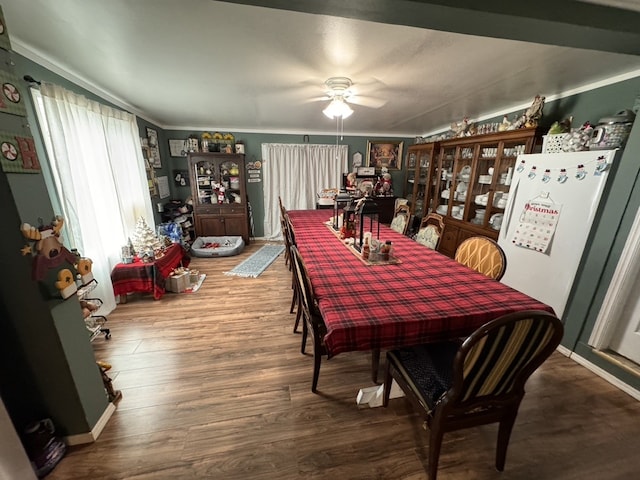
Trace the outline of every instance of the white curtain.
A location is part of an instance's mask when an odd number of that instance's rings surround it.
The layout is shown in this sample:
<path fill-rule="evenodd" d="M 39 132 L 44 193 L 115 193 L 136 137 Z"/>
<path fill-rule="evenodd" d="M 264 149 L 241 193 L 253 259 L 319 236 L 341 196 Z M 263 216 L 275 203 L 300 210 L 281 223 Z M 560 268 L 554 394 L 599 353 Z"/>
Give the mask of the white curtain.
<path fill-rule="evenodd" d="M 264 222 L 264 237 L 268 240 L 274 240 L 281 239 L 280 216 L 278 197 L 282 199 L 284 205 L 288 210 L 315 209 L 318 192 L 324 188 L 339 188 L 342 183 L 342 174 L 347 172 L 348 164 L 348 145 L 280 144 L 262 144 L 264 207 L 265 211 Z"/>
<path fill-rule="evenodd" d="M 90 258 L 93 262 L 93 274 L 98 282 L 97 289 L 89 296 L 102 298 L 104 304 L 100 312 L 105 315 L 116 307 L 110 276 L 113 266 L 120 261 L 122 247 L 134 231 L 137 219 L 143 217 L 153 229 L 154 219 L 135 115 L 97 103 L 56 85 L 42 84 L 39 91 L 33 90 L 38 118 L 46 145 L 55 192 L 50 192 L 57 200 L 61 212 L 56 212 L 64 217 L 66 237 L 63 242 L 68 249 L 76 248 L 82 256 Z"/>

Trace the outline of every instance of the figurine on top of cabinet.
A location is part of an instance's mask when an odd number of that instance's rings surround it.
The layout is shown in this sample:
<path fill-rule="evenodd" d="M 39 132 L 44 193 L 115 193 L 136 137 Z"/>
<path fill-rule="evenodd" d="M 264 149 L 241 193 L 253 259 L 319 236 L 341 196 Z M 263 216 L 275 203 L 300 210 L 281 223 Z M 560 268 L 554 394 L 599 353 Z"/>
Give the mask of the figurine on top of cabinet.
<path fill-rule="evenodd" d="M 523 128 L 536 127 L 541 118 L 545 101 L 545 97 L 540 95 L 536 95 L 531 106 L 527 108 L 519 118 L 513 122 L 509 129 L 512 130 Z"/>
<path fill-rule="evenodd" d="M 452 137 L 455 138 L 469 136 L 471 136 L 477 133 L 477 127 L 475 122 L 470 122 L 467 116 L 465 116 L 460 123 L 454 122 L 451 125 Z"/>

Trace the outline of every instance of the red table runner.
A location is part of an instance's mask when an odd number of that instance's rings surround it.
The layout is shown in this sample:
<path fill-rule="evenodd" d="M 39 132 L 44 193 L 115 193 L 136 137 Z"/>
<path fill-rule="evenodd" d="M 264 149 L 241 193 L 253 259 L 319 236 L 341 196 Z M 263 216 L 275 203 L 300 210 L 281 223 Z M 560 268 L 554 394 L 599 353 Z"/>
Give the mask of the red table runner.
<path fill-rule="evenodd" d="M 154 299 L 159 299 L 165 294 L 165 279 L 175 267 L 182 266 L 187 267 L 190 262 L 190 257 L 180 244 L 174 244 L 165 250 L 165 254 L 160 258 L 152 262 L 146 263 L 138 259 L 130 264 L 119 263 L 113 269 L 111 273 L 111 279 L 115 295 L 124 295 L 135 292 L 149 293 L 153 293 Z"/>
<path fill-rule="evenodd" d="M 476 272 L 437 252 L 421 245 L 384 225 L 380 225 L 380 240 L 392 240 L 395 254 L 403 263 L 394 265 L 364 266 L 324 224 L 332 214 L 326 210 L 289 211 L 298 248 L 306 264 L 319 307 L 327 327 L 325 342 L 330 356 L 347 351 L 387 348 L 435 341 L 468 335 L 485 323 L 499 316 L 518 311 L 533 309 L 553 312 L 551 307 L 505 285 Z"/>

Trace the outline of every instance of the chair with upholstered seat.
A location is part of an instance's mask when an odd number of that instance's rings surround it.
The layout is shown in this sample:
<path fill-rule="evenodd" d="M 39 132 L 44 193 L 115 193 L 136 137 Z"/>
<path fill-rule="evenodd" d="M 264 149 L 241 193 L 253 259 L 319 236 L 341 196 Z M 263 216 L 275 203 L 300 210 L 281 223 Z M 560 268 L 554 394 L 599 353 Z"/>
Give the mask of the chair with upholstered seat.
<path fill-rule="evenodd" d="M 390 228 L 399 233 L 405 236 L 409 227 L 411 217 L 410 208 L 408 205 L 401 205 L 394 211 L 394 216 L 390 224 Z"/>
<path fill-rule="evenodd" d="M 456 261 L 493 279 L 500 280 L 504 274 L 507 264 L 507 260 L 503 250 L 495 241 L 487 237 L 481 236 L 475 236 L 466 239 L 458 246 L 454 257 Z"/>
<path fill-rule="evenodd" d="M 437 248 L 445 226 L 442 216 L 436 213 L 430 213 L 421 220 L 420 226 L 414 238 L 416 242 L 434 250 Z"/>
<path fill-rule="evenodd" d="M 429 429 L 429 453 L 428 476 L 430 480 L 435 480 L 444 432 L 493 423 L 499 423 L 496 456 L 496 467 L 500 472 L 504 469 L 509 438 L 525 391 L 524 386 L 531 374 L 548 358 L 558 345 L 563 335 L 563 326 L 558 318 L 546 312 L 533 310 L 509 314 L 489 322 L 477 330 L 462 343 L 454 341 L 428 344 L 388 351 L 383 398 L 383 406 L 388 405 L 392 380 L 394 378 L 416 411 L 425 419 Z"/>

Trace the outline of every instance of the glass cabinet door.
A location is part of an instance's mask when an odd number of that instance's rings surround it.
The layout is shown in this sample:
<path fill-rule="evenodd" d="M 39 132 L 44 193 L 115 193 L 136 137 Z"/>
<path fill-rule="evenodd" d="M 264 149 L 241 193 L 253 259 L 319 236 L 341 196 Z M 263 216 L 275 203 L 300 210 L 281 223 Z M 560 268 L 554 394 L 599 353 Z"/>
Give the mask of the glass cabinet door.
<path fill-rule="evenodd" d="M 214 187 L 220 183 L 220 178 L 214 162 L 207 160 L 194 161 L 192 167 L 194 170 L 194 177 L 196 180 L 196 184 L 197 198 L 192 199 L 199 205 L 218 203 L 216 191 Z"/>
<path fill-rule="evenodd" d="M 413 199 L 416 174 L 417 156 L 417 152 L 410 147 L 407 152 L 405 160 L 405 182 L 404 189 L 405 199 L 408 200 L 409 204 L 413 204 Z"/>
<path fill-rule="evenodd" d="M 494 178 L 496 175 L 496 163 L 499 156 L 500 141 L 494 141 L 492 142 L 483 142 L 478 145 L 478 153 L 476 167 L 473 177 L 469 208 L 470 212 L 469 221 L 473 224 L 485 227 L 492 213 L 492 207 L 497 201 L 499 195 L 495 196 L 495 185 Z"/>
<path fill-rule="evenodd" d="M 221 192 L 219 189 L 218 203 L 231 203 L 240 204 L 244 202 L 244 199 L 241 194 L 241 185 L 242 179 L 239 164 L 233 160 L 220 161 L 219 168 L 219 175 L 223 188 Z"/>
<path fill-rule="evenodd" d="M 412 214 L 420 217 L 430 212 L 430 205 L 427 203 L 434 197 L 437 186 L 435 179 L 437 168 L 436 162 L 433 161 L 435 144 L 422 144 L 410 147 L 406 157 L 406 168 L 405 197 L 409 201 Z"/>
<path fill-rule="evenodd" d="M 456 196 L 452 194 L 454 190 L 453 173 L 456 154 L 456 147 L 442 147 L 439 156 L 439 177 L 437 180 L 436 193 L 434 194 L 432 207 L 438 214 L 445 215 L 449 215 L 449 201 Z"/>
<path fill-rule="evenodd" d="M 450 191 L 450 215 L 454 218 L 460 220 L 467 220 L 469 217 L 469 212 L 466 207 L 467 199 L 471 194 L 472 166 L 475 148 L 472 144 L 471 146 L 460 146 L 456 148 L 456 152 L 453 167 L 452 183 Z"/>
<path fill-rule="evenodd" d="M 469 218 L 472 223 L 496 230 L 500 230 L 505 207 L 508 200 L 510 186 L 517 155 L 525 152 L 526 146 L 524 141 L 514 140 L 516 141 L 497 141 L 480 144 L 476 170 L 474 173 L 472 207 L 475 214 Z"/>

